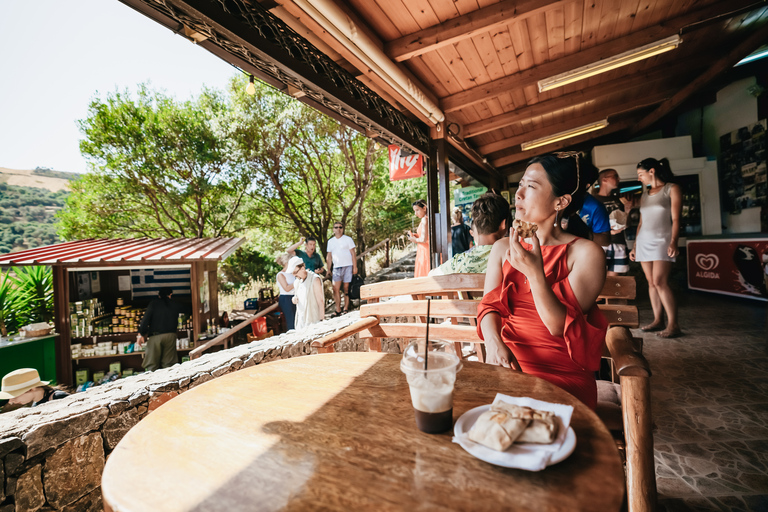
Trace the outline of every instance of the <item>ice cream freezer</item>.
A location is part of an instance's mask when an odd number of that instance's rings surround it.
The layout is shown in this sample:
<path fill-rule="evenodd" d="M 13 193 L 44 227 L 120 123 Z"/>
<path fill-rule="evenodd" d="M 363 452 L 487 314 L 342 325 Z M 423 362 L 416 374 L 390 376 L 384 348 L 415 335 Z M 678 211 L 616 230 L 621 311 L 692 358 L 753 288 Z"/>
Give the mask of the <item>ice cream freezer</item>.
<path fill-rule="evenodd" d="M 687 261 L 688 285 L 691 289 L 768 301 L 768 236 L 764 233 L 752 234 L 724 235 L 692 237 L 687 240 Z"/>

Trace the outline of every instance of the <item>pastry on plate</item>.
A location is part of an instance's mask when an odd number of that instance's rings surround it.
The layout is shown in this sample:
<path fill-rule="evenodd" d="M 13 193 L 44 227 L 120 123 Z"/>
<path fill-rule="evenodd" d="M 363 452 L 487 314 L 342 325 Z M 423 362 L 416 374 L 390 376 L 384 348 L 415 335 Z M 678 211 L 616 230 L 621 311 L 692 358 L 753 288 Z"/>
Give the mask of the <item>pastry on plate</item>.
<path fill-rule="evenodd" d="M 469 439 L 475 442 L 497 451 L 504 451 L 511 446 L 527 427 L 531 419 L 515 418 L 505 412 L 489 410 L 481 414 L 469 432 Z"/>

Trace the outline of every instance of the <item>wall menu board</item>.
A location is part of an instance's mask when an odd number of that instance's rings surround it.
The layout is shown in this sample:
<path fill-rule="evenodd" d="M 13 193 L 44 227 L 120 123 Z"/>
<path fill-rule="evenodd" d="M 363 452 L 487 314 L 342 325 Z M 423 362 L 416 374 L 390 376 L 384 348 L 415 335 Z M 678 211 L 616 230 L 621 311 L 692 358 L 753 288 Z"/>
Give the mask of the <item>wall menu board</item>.
<path fill-rule="evenodd" d="M 766 136 L 767 123 L 765 119 L 756 123 L 724 135 L 720 139 L 721 156 L 720 175 L 720 181 L 722 193 L 722 203 L 724 211 L 735 213 L 740 213 L 742 209 L 767 205 L 768 201 L 767 195 Z"/>

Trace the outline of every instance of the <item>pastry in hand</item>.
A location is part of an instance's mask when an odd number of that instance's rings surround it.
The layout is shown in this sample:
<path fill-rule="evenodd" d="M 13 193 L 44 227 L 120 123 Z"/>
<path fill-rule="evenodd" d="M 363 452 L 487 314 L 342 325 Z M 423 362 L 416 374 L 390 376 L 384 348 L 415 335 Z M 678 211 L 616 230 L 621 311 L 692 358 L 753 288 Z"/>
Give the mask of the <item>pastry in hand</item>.
<path fill-rule="evenodd" d="M 535 223 L 531 223 L 517 219 L 513 220 L 513 228 L 516 228 L 517 234 L 523 238 L 531 238 L 537 231 L 538 227 Z"/>
<path fill-rule="evenodd" d="M 527 426 L 530 421 L 530 419 L 514 418 L 505 412 L 501 412 L 490 410 L 481 414 L 469 432 L 469 439 L 497 451 L 504 451 L 512 445 L 516 438 L 520 436 Z"/>

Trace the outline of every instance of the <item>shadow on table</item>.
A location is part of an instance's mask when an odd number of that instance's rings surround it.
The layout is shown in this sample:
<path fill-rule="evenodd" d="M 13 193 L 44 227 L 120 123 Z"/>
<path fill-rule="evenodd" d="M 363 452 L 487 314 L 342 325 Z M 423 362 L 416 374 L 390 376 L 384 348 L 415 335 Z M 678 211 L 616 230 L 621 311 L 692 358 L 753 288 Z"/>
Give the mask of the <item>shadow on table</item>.
<path fill-rule="evenodd" d="M 199 511 L 220 510 L 387 509 L 415 509 L 496 510 L 507 507 L 519 510 L 575 510 L 590 502 L 597 507 L 605 501 L 604 491 L 593 476 L 605 468 L 621 471 L 617 454 L 605 453 L 605 444 L 596 445 L 591 425 L 598 417 L 576 410 L 572 424 L 577 433 L 577 450 L 568 460 L 536 473 L 493 466 L 474 458 L 451 440 L 452 433 L 429 435 L 417 431 L 405 376 L 399 371 L 399 357 L 385 357 L 376 362 L 303 421 L 273 421 L 254 426 L 270 436 L 279 436 L 279 440 L 192 510 Z M 492 401 L 497 391 L 520 395 L 540 396 L 554 387 L 543 381 L 527 376 L 517 379 L 517 389 L 504 389 L 504 368 L 469 363 L 458 376 L 454 407 L 454 420 L 469 409 Z M 312 381 L 300 385 L 313 386 Z"/>

